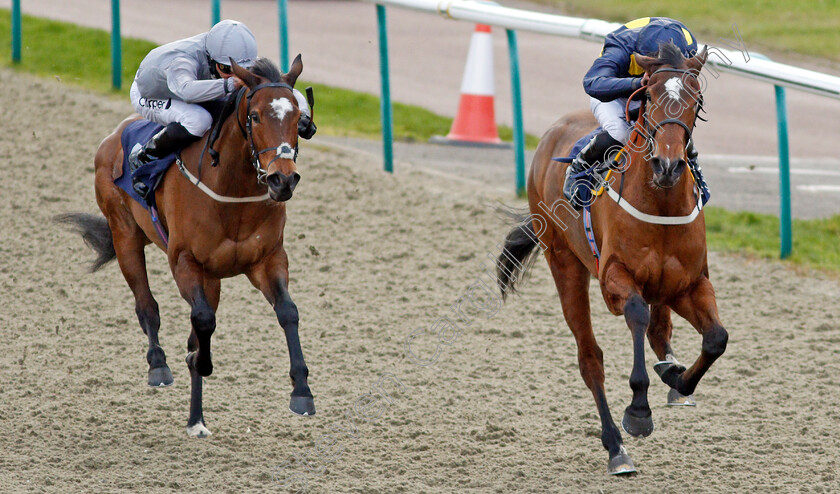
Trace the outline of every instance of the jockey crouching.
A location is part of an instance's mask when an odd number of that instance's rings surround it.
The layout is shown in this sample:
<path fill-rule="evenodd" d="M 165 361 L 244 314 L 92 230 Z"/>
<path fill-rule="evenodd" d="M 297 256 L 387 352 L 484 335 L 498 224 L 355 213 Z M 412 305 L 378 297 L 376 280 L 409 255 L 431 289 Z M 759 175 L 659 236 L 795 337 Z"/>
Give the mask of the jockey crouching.
<path fill-rule="evenodd" d="M 691 32 L 679 21 L 662 17 L 651 17 L 631 21 L 606 36 L 602 52 L 585 75 L 583 82 L 584 90 L 590 97 L 590 108 L 603 130 L 592 138 L 567 167 L 563 189 L 565 197 L 579 210 L 582 206 L 573 189 L 580 181 L 571 178 L 598 163 L 610 163 L 612 154 L 626 144 L 632 127 L 632 123 L 625 121 L 625 109 L 629 95 L 647 83 L 645 71 L 636 63 L 634 54 L 657 55 L 660 43 L 672 42 L 680 49 L 685 57 L 692 57 L 697 51 L 697 45 Z M 703 202 L 708 201 L 709 191 L 697 160 L 698 154 L 690 138 L 686 148 L 687 161 L 703 195 Z M 631 105 L 631 112 L 640 106 L 635 100 Z"/>
<path fill-rule="evenodd" d="M 165 126 L 162 130 L 151 138 L 144 146 L 132 152 L 128 160 L 132 173 L 133 189 L 144 200 L 150 191 L 146 184 L 136 178 L 135 171 L 142 166 L 186 147 L 201 138 L 213 125 L 213 117 L 200 103 L 225 98 L 242 85 L 232 74 L 231 59 L 244 68 L 249 68 L 257 58 L 257 45 L 253 33 L 241 22 L 225 20 L 213 26 L 208 32 L 166 44 L 152 50 L 141 62 L 130 90 L 130 100 L 136 111 L 144 118 Z M 301 111 L 299 134 L 308 140 L 316 130 L 311 120 L 311 111 L 305 97 L 299 91 L 293 90 Z"/>

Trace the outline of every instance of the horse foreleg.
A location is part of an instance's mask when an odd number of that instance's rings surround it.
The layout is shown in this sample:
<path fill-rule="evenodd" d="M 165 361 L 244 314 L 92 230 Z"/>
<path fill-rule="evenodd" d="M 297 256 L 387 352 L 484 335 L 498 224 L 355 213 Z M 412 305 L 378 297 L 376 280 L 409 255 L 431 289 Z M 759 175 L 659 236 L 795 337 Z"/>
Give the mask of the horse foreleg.
<path fill-rule="evenodd" d="M 662 380 L 683 395 L 688 396 L 692 394 L 700 380 L 716 359 L 724 353 L 728 340 L 728 334 L 719 319 L 713 287 L 707 278 L 702 277 L 689 292 L 676 300 L 672 306 L 675 311 L 689 322 L 702 336 L 701 354 L 689 369 L 685 370 L 682 366 L 676 365 L 668 366 L 661 374 Z"/>
<path fill-rule="evenodd" d="M 649 344 L 660 361 L 654 365 L 654 369 L 659 374 L 672 365 L 670 364 L 680 365 L 671 346 L 671 338 L 673 327 L 671 320 L 671 309 L 666 305 L 651 305 L 650 321 L 647 332 Z M 672 388 L 668 392 L 667 406 L 696 406 L 693 396 L 685 396 Z"/>
<path fill-rule="evenodd" d="M 132 219 L 126 218 L 119 220 L 109 221 L 118 262 L 123 275 L 135 298 L 135 310 L 141 327 L 148 340 L 148 348 L 146 358 L 149 365 L 148 378 L 148 385 L 155 387 L 170 386 L 174 381 L 171 371 L 166 362 L 166 356 L 159 343 L 158 334 L 160 326 L 159 307 L 150 290 L 147 273 L 144 250 L 145 244 L 145 235 Z"/>
<path fill-rule="evenodd" d="M 626 432 L 637 437 L 641 436 L 646 437 L 653 433 L 654 425 L 647 395 L 649 384 L 649 379 L 645 365 L 644 344 L 645 335 L 650 322 L 650 312 L 647 304 L 640 294 L 633 279 L 624 267 L 618 263 L 612 263 L 605 268 L 602 280 L 602 289 L 608 297 L 608 303 L 614 312 L 620 307 L 619 313 L 623 313 L 632 335 L 634 360 L 629 382 L 633 395 L 631 403 L 626 409 L 622 422 L 622 426 Z"/>
<path fill-rule="evenodd" d="M 563 250 L 545 253 L 560 297 L 564 317 L 575 338 L 578 350 L 579 370 L 586 385 L 592 393 L 601 421 L 602 432 L 601 437 L 602 445 L 609 453 L 608 473 L 613 474 L 635 473 L 635 467 L 623 444 L 620 432 L 613 420 L 608 405 L 604 385 L 603 353 L 597 343 L 591 326 L 590 305 L 588 291 L 590 274 L 570 250 Z"/>
<path fill-rule="evenodd" d="M 190 413 L 187 426 L 188 436 L 202 438 L 212 434 L 205 426 L 202 407 L 202 377 L 211 375 L 213 368 L 210 347 L 210 341 L 215 328 L 215 308 L 218 304 L 220 283 L 216 280 L 205 279 L 202 268 L 192 257 L 185 253 L 169 256 L 172 271 L 182 297 L 191 305 L 191 322 L 192 330 L 187 343 L 188 352 L 186 360 L 191 376 L 191 394 Z"/>
<path fill-rule="evenodd" d="M 293 388 L 291 395 L 289 408 L 294 413 L 300 415 L 315 415 L 314 399 L 308 384 L 308 371 L 300 344 L 298 328 L 299 324 L 299 317 L 297 308 L 288 291 L 288 261 L 284 249 L 280 246 L 276 255 L 267 260 L 250 272 L 248 276 L 254 286 L 262 292 L 268 301 L 272 304 L 279 323 L 284 330 L 290 359 L 290 376 Z"/>

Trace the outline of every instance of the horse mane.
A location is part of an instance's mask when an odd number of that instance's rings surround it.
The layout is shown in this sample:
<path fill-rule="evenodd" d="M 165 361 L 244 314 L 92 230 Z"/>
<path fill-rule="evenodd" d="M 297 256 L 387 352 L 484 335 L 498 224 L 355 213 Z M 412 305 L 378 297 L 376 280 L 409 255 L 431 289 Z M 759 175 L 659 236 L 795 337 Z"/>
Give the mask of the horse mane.
<path fill-rule="evenodd" d="M 659 51 L 657 55 L 658 62 L 664 65 L 668 65 L 677 68 L 683 67 L 685 63 L 686 59 L 683 55 L 679 47 L 671 41 L 659 43 Z"/>
<path fill-rule="evenodd" d="M 270 59 L 262 57 L 258 57 L 250 69 L 249 69 L 252 74 L 266 79 L 270 82 L 281 82 L 280 79 L 282 75 L 278 68 Z"/>

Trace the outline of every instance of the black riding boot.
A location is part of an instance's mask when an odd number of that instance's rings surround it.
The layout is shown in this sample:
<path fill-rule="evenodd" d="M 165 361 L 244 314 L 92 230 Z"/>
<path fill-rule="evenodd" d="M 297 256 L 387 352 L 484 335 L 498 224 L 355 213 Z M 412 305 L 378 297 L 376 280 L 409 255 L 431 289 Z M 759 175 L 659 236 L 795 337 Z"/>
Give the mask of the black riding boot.
<path fill-rule="evenodd" d="M 710 190 L 703 175 L 698 159 L 697 160 L 699 154 L 693 144 L 693 139 L 689 139 L 688 145 L 686 149 L 686 153 L 690 169 L 696 183 L 700 189 L 702 197 L 702 204 L 704 205 L 710 200 Z"/>
<path fill-rule="evenodd" d="M 187 146 L 200 138 L 193 135 L 177 122 L 172 122 L 151 138 L 144 146 L 133 151 L 129 156 L 128 161 L 132 176 L 133 189 L 141 198 L 146 199 L 149 190 L 145 183 L 135 178 L 135 171 L 144 165 L 166 156 Z"/>
<path fill-rule="evenodd" d="M 593 137 L 589 143 L 585 146 L 566 169 L 565 179 L 563 189 L 564 196 L 571 202 L 575 209 L 580 209 L 583 205 L 578 202 L 578 199 L 574 193 L 573 186 L 578 180 L 572 179 L 571 177 L 584 171 L 597 163 L 605 163 L 607 151 L 616 146 L 620 147 L 623 144 L 611 137 L 607 131 L 603 131 Z"/>

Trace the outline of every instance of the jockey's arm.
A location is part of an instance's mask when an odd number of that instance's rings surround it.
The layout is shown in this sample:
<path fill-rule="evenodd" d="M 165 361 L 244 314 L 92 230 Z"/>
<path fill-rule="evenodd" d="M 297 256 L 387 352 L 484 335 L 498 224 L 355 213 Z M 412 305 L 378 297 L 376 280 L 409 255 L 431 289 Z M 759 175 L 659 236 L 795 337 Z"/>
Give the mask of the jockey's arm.
<path fill-rule="evenodd" d="M 620 48 L 607 46 L 602 54 L 593 64 L 585 76 L 583 82 L 584 89 L 587 94 L 601 101 L 606 102 L 624 97 L 628 97 L 636 90 L 641 87 L 641 77 L 632 77 L 622 76 L 629 64 L 629 55 Z"/>
<path fill-rule="evenodd" d="M 198 68 L 195 61 L 187 58 L 177 58 L 166 67 L 167 85 L 170 91 L 179 99 L 188 103 L 196 103 L 214 100 L 223 97 L 233 89 L 235 84 L 234 80 L 222 79 L 201 80 L 197 79 Z"/>

